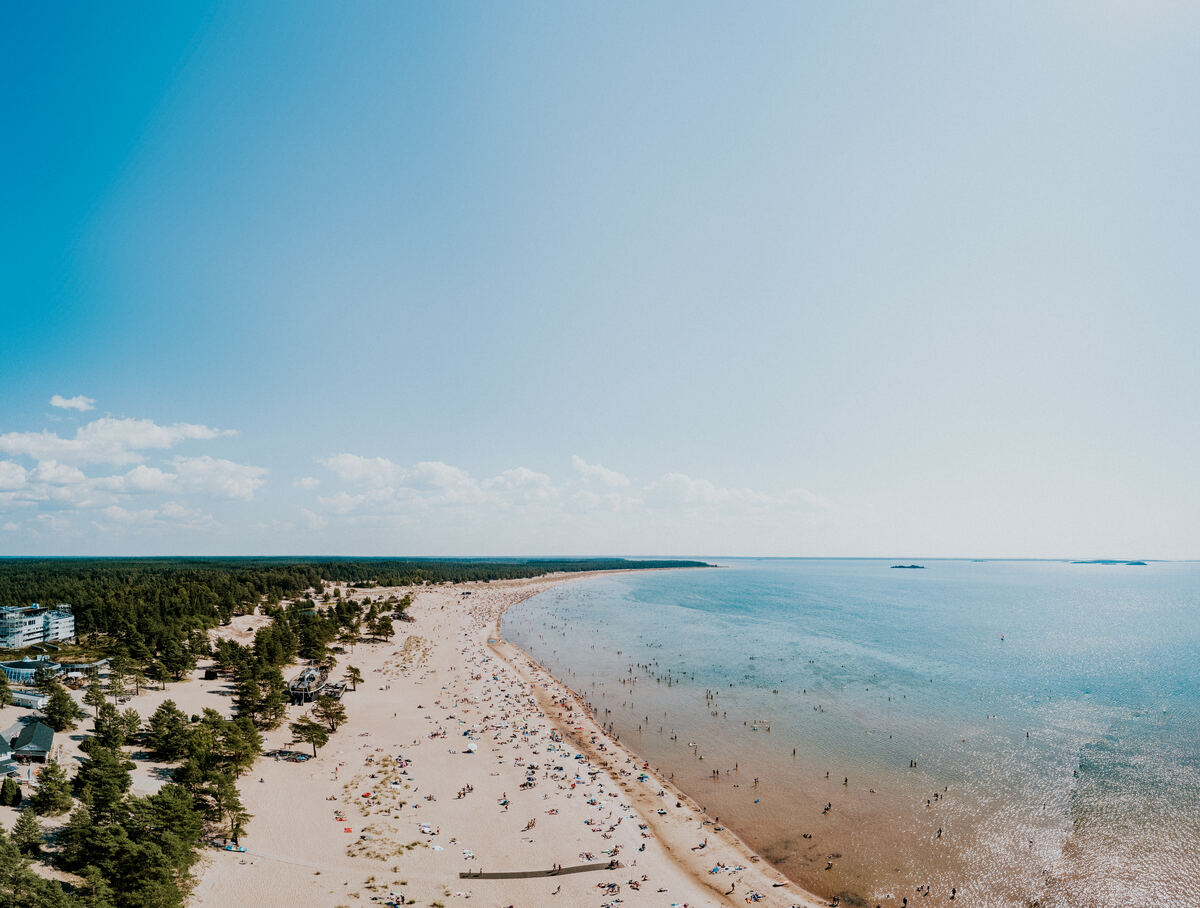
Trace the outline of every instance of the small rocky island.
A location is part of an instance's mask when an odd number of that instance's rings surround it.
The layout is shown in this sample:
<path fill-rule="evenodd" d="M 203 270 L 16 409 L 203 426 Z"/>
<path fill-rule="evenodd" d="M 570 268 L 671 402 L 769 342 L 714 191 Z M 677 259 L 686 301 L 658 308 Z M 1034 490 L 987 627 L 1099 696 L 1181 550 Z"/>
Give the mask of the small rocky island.
<path fill-rule="evenodd" d="M 925 569 L 925 565 L 911 564 L 896 564 L 891 566 L 892 569 Z"/>

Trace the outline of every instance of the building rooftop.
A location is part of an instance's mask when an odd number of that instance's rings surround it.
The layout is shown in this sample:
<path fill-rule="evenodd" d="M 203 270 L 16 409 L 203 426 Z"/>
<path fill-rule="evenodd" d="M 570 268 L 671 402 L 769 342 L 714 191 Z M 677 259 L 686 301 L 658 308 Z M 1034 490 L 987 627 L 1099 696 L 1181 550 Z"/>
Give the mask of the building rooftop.
<path fill-rule="evenodd" d="M 37 603 L 34 603 L 28 606 L 0 606 L 0 615 L 16 615 L 24 613 L 51 612 L 61 612 L 68 613 L 72 611 L 72 606 L 64 602 L 54 606 L 44 606 Z"/>
<path fill-rule="evenodd" d="M 20 732 L 12 742 L 12 752 L 17 754 L 24 750 L 47 753 L 51 750 L 53 744 L 54 730 L 38 720 L 25 725 Z"/>

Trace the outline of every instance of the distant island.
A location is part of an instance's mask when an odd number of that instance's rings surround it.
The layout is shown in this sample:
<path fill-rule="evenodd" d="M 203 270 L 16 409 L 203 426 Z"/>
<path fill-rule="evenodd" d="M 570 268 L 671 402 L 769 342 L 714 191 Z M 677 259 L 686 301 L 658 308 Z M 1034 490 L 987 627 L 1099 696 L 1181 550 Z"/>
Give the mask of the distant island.
<path fill-rule="evenodd" d="M 1130 561 L 1103 559 L 1097 559 L 1095 560 L 1088 560 L 1072 561 L 1071 564 L 1090 564 L 1113 565 L 1146 566 L 1147 562 L 1138 560 Z"/>
<path fill-rule="evenodd" d="M 897 564 L 890 567 L 893 569 L 925 569 L 925 565 L 911 564 Z"/>

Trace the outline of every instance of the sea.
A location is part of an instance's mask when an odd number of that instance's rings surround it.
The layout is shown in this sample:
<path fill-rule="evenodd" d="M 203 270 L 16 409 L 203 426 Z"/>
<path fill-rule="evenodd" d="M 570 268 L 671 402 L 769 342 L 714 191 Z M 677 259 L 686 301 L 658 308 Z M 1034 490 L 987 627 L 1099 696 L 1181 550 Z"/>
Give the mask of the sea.
<path fill-rule="evenodd" d="M 712 559 L 713 568 L 609 574 L 551 589 L 509 609 L 501 633 L 581 695 L 612 732 L 798 884 L 844 905 L 954 905 L 1059 908 L 1200 905 L 1200 563 L 1109 564 L 1056 561 L 926 560 L 920 569 L 899 569 L 887 560 Z"/>

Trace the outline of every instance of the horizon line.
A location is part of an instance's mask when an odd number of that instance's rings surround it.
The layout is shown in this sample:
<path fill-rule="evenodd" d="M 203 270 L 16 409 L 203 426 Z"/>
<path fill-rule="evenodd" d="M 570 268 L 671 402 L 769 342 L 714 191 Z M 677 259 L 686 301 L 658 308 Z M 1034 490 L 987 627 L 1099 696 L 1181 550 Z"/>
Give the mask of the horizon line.
<path fill-rule="evenodd" d="M 655 560 L 695 560 L 714 559 L 737 560 L 881 560 L 1004 562 L 1117 562 L 1190 563 L 1199 562 L 1200 558 L 1178 558 L 1082 556 L 896 555 L 800 555 L 744 554 L 670 555 L 533 554 L 476 555 L 342 554 L 198 554 L 194 553 L 152 554 L 136 553 L 132 554 L 0 554 L 0 560 L 64 559 L 186 559 L 239 559 L 340 560 L 368 559 L 373 560 L 449 560 L 460 561 L 515 560 L 593 560 L 612 559 L 650 561 Z"/>

